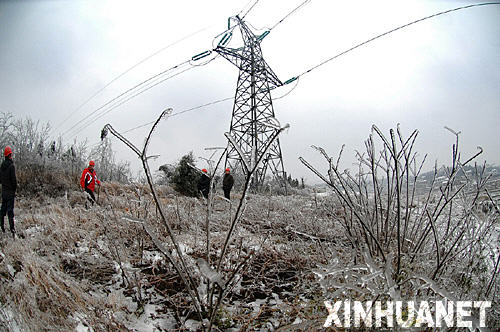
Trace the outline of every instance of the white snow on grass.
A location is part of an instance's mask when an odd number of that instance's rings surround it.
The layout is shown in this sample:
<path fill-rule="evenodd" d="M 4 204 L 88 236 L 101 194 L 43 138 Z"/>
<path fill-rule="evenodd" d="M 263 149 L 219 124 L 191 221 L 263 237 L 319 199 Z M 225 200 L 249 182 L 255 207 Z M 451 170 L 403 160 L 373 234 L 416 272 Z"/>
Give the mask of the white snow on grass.
<path fill-rule="evenodd" d="M 10 332 L 22 332 L 23 330 L 17 323 L 12 312 L 10 308 L 6 307 L 0 307 L 0 329 L 5 328 Z"/>
<path fill-rule="evenodd" d="M 38 226 L 33 226 L 28 228 L 24 231 L 27 236 L 29 236 L 33 237 L 38 233 L 42 233 L 45 229 L 45 227 L 37 225 Z M 17 229 L 19 226 L 16 227 L 16 228 Z"/>
<path fill-rule="evenodd" d="M 168 330 L 176 330 L 176 324 L 175 320 L 172 316 L 163 314 L 157 314 L 156 310 L 160 306 L 149 304 L 144 305 L 144 311 L 136 320 L 131 322 L 128 327 L 134 331 L 141 332 L 156 332 Z"/>

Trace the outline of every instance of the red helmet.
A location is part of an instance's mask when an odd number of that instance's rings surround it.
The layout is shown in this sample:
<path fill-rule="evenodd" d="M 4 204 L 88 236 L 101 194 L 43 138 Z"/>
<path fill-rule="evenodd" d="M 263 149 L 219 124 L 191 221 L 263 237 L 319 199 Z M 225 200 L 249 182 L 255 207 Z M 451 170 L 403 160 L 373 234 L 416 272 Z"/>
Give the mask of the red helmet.
<path fill-rule="evenodd" d="M 95 163 L 92 159 L 89 163 L 89 166 L 95 166 Z"/>
<path fill-rule="evenodd" d="M 230 172 L 230 168 L 226 168 L 225 170 L 226 172 Z"/>
<path fill-rule="evenodd" d="M 204 173 L 207 173 L 207 170 L 206 169 L 202 169 L 203 174 Z"/>
<path fill-rule="evenodd" d="M 6 146 L 5 150 L 4 151 L 4 156 L 6 157 L 10 155 L 11 153 L 12 155 L 12 150 L 10 146 Z"/>

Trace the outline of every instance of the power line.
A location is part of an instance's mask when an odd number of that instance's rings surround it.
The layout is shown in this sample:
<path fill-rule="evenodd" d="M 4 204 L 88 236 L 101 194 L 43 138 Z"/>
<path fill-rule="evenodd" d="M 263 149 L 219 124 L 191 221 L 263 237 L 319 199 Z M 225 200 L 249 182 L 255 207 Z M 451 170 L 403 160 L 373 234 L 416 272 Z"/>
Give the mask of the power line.
<path fill-rule="evenodd" d="M 204 104 L 194 107 L 177 112 L 172 113 L 169 117 L 169 118 L 199 109 L 205 107 L 213 105 L 234 99 L 234 97 L 229 97 L 221 99 L 215 101 Z M 156 120 L 151 121 L 132 128 L 119 133 L 123 135 L 130 132 L 134 131 L 138 129 L 143 128 L 156 122 Z M 91 148 L 96 146 L 100 144 L 100 142 L 97 142 L 90 146 Z"/>
<path fill-rule="evenodd" d="M 229 97 L 221 99 L 211 102 L 191 108 L 177 112 L 172 113 L 169 117 L 171 117 L 175 116 L 189 112 L 205 107 L 220 103 L 225 101 L 232 100 L 235 98 L 233 97 Z M 121 133 L 124 134 L 142 128 L 149 125 L 153 124 L 156 120 L 149 122 L 138 126 L 127 130 Z"/>
<path fill-rule="evenodd" d="M 297 11 L 306 4 L 312 0 L 305 0 L 300 4 L 288 13 L 281 19 L 272 26 L 271 28 L 267 27 L 257 28 L 254 26 L 249 22 L 245 22 L 246 24 L 250 26 L 256 31 L 267 30 L 267 32 L 265 32 L 266 36 L 277 26 L 287 19 L 290 16 Z"/>
<path fill-rule="evenodd" d="M 255 0 L 249 0 L 245 6 L 243 6 L 243 7 L 237 15 L 240 16 L 238 15 L 242 15 L 241 14 L 248 5 L 249 7 L 249 4 L 253 1 Z"/>
<path fill-rule="evenodd" d="M 305 5 L 312 0 L 306 0 L 303 2 L 298 6 L 286 15 L 279 21 L 269 29 L 269 31 L 273 30 L 276 26 L 280 24 L 295 12 Z"/>
<path fill-rule="evenodd" d="M 307 70 L 295 77 L 296 78 L 302 76 L 335 59 L 358 48 L 375 40 L 394 32 L 425 20 L 456 11 L 469 8 L 481 6 L 492 5 L 500 5 L 500 2 L 490 2 L 486 3 L 482 3 L 469 5 L 455 8 L 444 11 L 431 15 L 422 18 L 400 26 L 378 35 L 354 46 L 330 58 Z"/>
<path fill-rule="evenodd" d="M 87 120 L 87 124 L 83 125 L 83 126 L 78 122 L 61 134 L 63 136 L 72 131 L 76 126 L 81 125 L 76 130 L 75 134 L 72 137 L 76 136 L 79 132 L 98 119 L 136 96 L 165 81 L 165 79 L 122 101 L 119 101 L 113 105 L 109 105 L 123 96 L 140 87 L 144 84 L 153 79 L 157 79 L 157 77 L 166 73 L 167 72 L 193 60 L 199 60 L 192 56 L 192 59 L 168 69 L 142 82 L 109 101 L 108 102 L 92 112 L 89 116 L 91 116 L 97 112 L 108 106 L 110 107 L 92 120 Z M 126 73 L 160 52 L 166 48 L 171 46 L 200 32 L 206 30 L 205 28 L 191 34 L 180 40 L 173 43 L 149 56 L 130 68 L 125 72 L 121 74 L 92 96 L 83 104 L 78 108 L 82 107 L 108 86 Z M 230 28 L 213 38 L 215 39 L 219 36 L 225 33 L 230 32 L 236 27 L 228 27 Z M 203 66 L 216 59 L 214 58 L 204 63 L 199 65 L 191 63 L 192 66 Z M 259 0 L 258 0 L 246 11 L 245 16 L 254 7 Z M 166 79 L 169 79 L 192 68 L 184 70 L 179 73 Z M 226 42 L 227 42 L 232 38 L 231 34 Z M 252 0 L 247 3 L 246 7 Z M 243 12 L 244 8 L 239 12 Z M 206 51 L 210 53 L 212 51 Z M 64 122 L 70 117 L 65 120 Z"/>
<path fill-rule="evenodd" d="M 135 97 L 155 86 L 165 81 L 166 79 L 159 82 L 121 101 L 116 101 L 120 98 L 140 87 L 144 84 L 154 79 L 156 79 L 167 72 L 176 68 L 188 62 L 188 61 L 180 64 L 166 70 L 142 82 L 109 101 L 89 114 L 87 118 L 107 107 L 109 108 L 106 109 L 92 119 L 88 119 L 83 125 L 79 122 L 76 123 L 64 132 L 61 134 L 64 136 L 72 131 L 76 126 L 77 128 L 72 137 L 76 136 L 79 132 L 101 117 Z M 101 92 L 108 86 L 131 70 L 167 48 L 174 45 L 179 42 L 190 37 L 195 34 L 206 29 L 204 28 L 181 39 L 156 52 L 142 60 L 112 80 L 96 93 L 92 96 L 83 104 L 79 108 L 83 107 L 87 103 Z M 267 34 L 278 25 L 311 0 L 306 0 L 286 15 L 271 28 Z M 251 11 L 260 0 L 256 0 L 243 16 L 244 17 Z M 225 31 L 226 33 L 231 31 L 236 27 L 230 27 Z M 168 78 L 170 78 L 186 71 L 185 69 L 179 73 Z M 73 115 L 72 113 L 70 116 L 63 121 L 63 123 Z M 211 62 L 214 59 L 210 59 L 207 63 Z M 245 7 L 252 2 L 250 0 Z M 245 10 L 241 9 L 240 14 Z M 224 32 L 218 35 L 218 36 L 222 35 Z M 228 37 L 231 38 L 232 34 Z M 205 65 L 205 63 L 200 65 Z"/>
<path fill-rule="evenodd" d="M 184 64 L 184 62 L 171 68 L 144 81 L 109 101 L 108 102 L 92 112 L 89 116 L 91 116 L 105 107 L 109 106 L 108 109 L 102 112 L 82 126 L 78 127 L 72 137 L 76 136 L 79 132 L 98 119 L 133 98 L 141 94 L 159 84 L 192 68 L 192 67 L 184 70 L 144 89 L 141 91 L 121 101 L 116 101 L 121 97 L 139 88 L 144 84 L 153 79 L 157 79 L 161 75 Z M 156 55 L 166 49 L 202 31 L 207 30 L 204 28 L 193 33 L 155 52 L 137 63 L 113 79 L 90 97 L 65 119 L 54 129 L 58 128 L 63 124 L 91 100 L 94 98 L 110 85 L 124 75 L 133 69 Z M 256 0 L 243 16 L 244 17 L 251 11 L 260 0 Z M 78 122 L 61 135 L 64 136 L 79 124 Z M 235 27 L 229 27 L 226 31 L 218 35 L 220 36 L 224 33 L 232 31 Z M 238 15 L 242 13 L 245 7 L 249 5 L 253 0 L 250 0 L 240 12 Z M 180 113 L 182 113 L 199 108 L 197 107 L 192 109 L 186 110 Z M 204 65 L 214 60 L 214 58 L 201 65 Z M 191 60 L 198 60 L 194 56 Z M 205 104 L 199 107 L 207 106 Z M 221 101 L 228 100 L 229 99 L 224 99 Z M 232 38 L 230 34 L 229 39 Z"/>
<path fill-rule="evenodd" d="M 246 16 L 255 6 L 260 0 L 256 0 L 255 2 L 247 11 L 241 18 L 242 19 L 244 19 Z"/>
<path fill-rule="evenodd" d="M 486 3 L 481 3 L 458 7 L 440 12 L 430 15 L 408 23 L 397 27 L 381 34 L 375 36 L 346 50 L 343 51 L 331 57 L 316 65 L 296 76 L 295 76 L 284 82 L 282 86 L 289 84 L 297 80 L 302 76 L 309 73 L 314 70 L 337 58 L 350 52 L 373 41 L 389 34 L 425 20 L 456 11 L 469 8 L 481 6 L 492 5 L 500 5 L 500 2 L 488 2 Z M 281 99 L 290 93 L 288 93 L 280 97 Z M 278 87 L 271 87 L 270 90 L 277 88 Z M 296 87 L 298 83 L 297 82 L 292 91 Z M 304 3 L 299 6 L 300 8 Z M 304 1 L 307 2 L 308 0 Z"/>
<path fill-rule="evenodd" d="M 356 49 L 391 33 L 405 28 L 428 19 L 456 11 L 480 6 L 493 5 L 500 5 L 500 2 L 488 2 L 458 7 L 427 16 L 422 18 L 400 26 L 383 33 L 375 36 L 344 51 L 333 56 L 316 65 L 287 81 L 283 84 L 285 85 L 290 83 L 333 60 Z M 79 132 L 98 119 L 124 103 L 150 89 L 155 86 L 192 68 L 190 67 L 163 80 L 153 85 L 148 87 L 126 99 L 112 105 L 109 108 L 86 124 L 80 127 L 74 136 Z M 184 64 L 188 63 L 190 61 L 186 61 L 171 68 L 144 81 L 116 97 L 93 112 L 89 116 L 102 109 L 126 94 L 138 88 L 142 85 L 159 76 Z M 306 0 L 295 8 L 269 29 L 269 31 L 273 29 L 291 15 L 310 1 L 311 0 Z M 210 103 L 199 106 L 170 115 L 173 116 L 198 109 L 213 104 L 232 99 L 232 97 L 223 99 Z M 150 121 L 149 123 L 130 129 L 123 133 L 126 133 L 145 126 L 152 123 Z M 243 17 L 249 13 L 260 0 L 256 0 L 254 4 L 249 8 Z M 286 96 L 294 90 L 298 83 L 286 94 L 278 98 L 282 98 Z M 76 126 L 76 124 L 63 134 L 65 134 Z M 227 32 L 233 29 L 233 27 L 225 31 Z M 207 63 L 211 62 L 214 59 L 210 59 Z M 240 12 L 240 15 L 243 11 L 243 8 Z"/>
<path fill-rule="evenodd" d="M 87 115 L 86 117 L 89 117 L 111 104 L 120 98 L 133 91 L 140 88 L 147 83 L 158 79 L 162 76 L 168 73 L 173 70 L 181 67 L 189 63 L 190 59 L 183 62 L 167 69 L 159 73 L 152 76 L 122 93 L 107 102 Z M 71 127 L 61 134 L 65 135 L 81 123 L 77 122 Z"/>
<path fill-rule="evenodd" d="M 179 39 L 168 45 L 149 55 L 130 67 L 120 74 L 112 79 L 101 88 L 93 94 L 72 112 L 60 123 L 55 127 L 53 131 L 57 130 L 59 128 L 74 115 L 87 104 L 113 83 L 126 74 L 132 70 L 145 62 L 155 56 L 167 49 L 207 29 L 207 26 L 186 36 Z"/>
<path fill-rule="evenodd" d="M 71 137 L 71 138 L 75 136 L 80 132 L 91 124 L 125 103 L 141 94 L 158 85 L 169 79 L 170 79 L 198 66 L 206 65 L 217 58 L 215 57 L 202 64 L 198 65 L 194 65 L 185 69 L 147 87 L 136 93 L 110 106 L 100 114 L 89 120 L 78 128 Z M 203 105 L 195 108 L 194 109 L 200 108 L 207 105 Z M 192 109 L 185 111 L 182 113 L 192 110 Z M 209 105 L 211 104 L 206 104 Z"/>
<path fill-rule="evenodd" d="M 118 98 L 135 89 L 135 87 L 120 95 L 99 108 L 99 109 L 103 109 L 107 104 L 109 106 L 100 113 L 95 116 L 91 119 L 87 120 L 84 124 L 80 124 L 80 126 L 76 129 L 71 137 L 75 136 L 84 129 L 102 117 L 125 103 L 147 91 L 156 86 L 162 83 L 191 69 L 196 68 L 192 66 L 161 80 L 144 88 L 138 92 L 127 97 L 121 100 L 117 100 Z M 116 102 L 110 105 L 111 102 Z M 92 114 L 96 113 L 94 111 Z"/>

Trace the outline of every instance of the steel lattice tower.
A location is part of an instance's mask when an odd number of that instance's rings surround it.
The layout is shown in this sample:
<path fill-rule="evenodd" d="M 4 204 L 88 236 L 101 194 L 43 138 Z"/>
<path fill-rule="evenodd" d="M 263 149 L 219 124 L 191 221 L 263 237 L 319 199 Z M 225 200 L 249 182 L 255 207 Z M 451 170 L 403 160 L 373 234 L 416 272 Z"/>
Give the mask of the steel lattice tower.
<path fill-rule="evenodd" d="M 237 84 L 230 128 L 230 134 L 236 141 L 246 158 L 254 164 L 264 149 L 275 129 L 268 124 L 275 118 L 270 90 L 275 87 L 283 85 L 276 75 L 267 64 L 263 58 L 260 43 L 267 33 L 257 36 L 250 30 L 243 20 L 236 16 L 241 32 L 244 43 L 243 47 L 237 49 L 224 47 L 219 43 L 215 51 L 240 69 Z M 286 180 L 279 139 L 276 139 L 264 156 L 256 172 L 253 184 L 258 187 L 263 184 L 268 167 L 281 184 Z M 241 160 L 235 148 L 229 144 L 226 159 L 226 166 L 237 170 L 240 166 Z"/>

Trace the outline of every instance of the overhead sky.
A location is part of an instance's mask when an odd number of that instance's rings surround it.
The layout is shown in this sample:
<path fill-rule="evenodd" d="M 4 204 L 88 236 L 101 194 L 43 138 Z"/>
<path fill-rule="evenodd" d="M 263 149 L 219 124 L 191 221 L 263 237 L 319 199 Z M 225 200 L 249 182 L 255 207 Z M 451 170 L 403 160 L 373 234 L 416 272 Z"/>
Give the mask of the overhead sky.
<path fill-rule="evenodd" d="M 238 69 L 219 56 L 204 66 L 204 59 L 194 68 L 161 83 L 93 121 L 107 109 L 100 107 L 139 83 L 212 47 L 219 39 L 213 39 L 227 28 L 227 18 L 252 8 L 245 19 L 259 34 L 273 26 L 304 0 L 260 0 L 252 7 L 255 1 L 242 0 L 212 1 L 61 1 L 5 1 L 0 1 L 0 111 L 51 123 L 54 137 L 61 135 L 66 143 L 88 139 L 89 146 L 98 142 L 101 128 L 107 123 L 122 132 L 154 120 L 166 107 L 178 112 L 233 96 L 238 75 Z M 298 81 L 272 91 L 276 117 L 282 124 L 289 123 L 291 128 L 281 136 L 281 142 L 285 168 L 294 177 L 305 177 L 310 184 L 318 181 L 297 159 L 302 156 L 323 171 L 327 168 L 326 162 L 310 145 L 321 146 L 334 156 L 346 144 L 344 164 L 346 168 L 353 166 L 355 149 L 361 151 L 374 123 L 386 134 L 398 124 L 407 136 L 415 129 L 419 130 L 417 148 L 421 155 L 428 154 L 427 168 L 449 163 L 455 138 L 444 126 L 459 131 L 463 160 L 476 153 L 478 145 L 485 150 L 479 160 L 498 165 L 500 159 L 500 4 L 465 9 L 433 18 L 387 35 L 325 64 L 302 76 Z M 273 29 L 261 44 L 264 58 L 282 81 L 298 75 L 340 52 L 386 31 L 437 12 L 480 2 L 476 1 L 347 1 L 311 0 Z M 229 129 L 233 102 L 226 101 L 172 117 L 160 123 L 150 148 L 150 154 L 160 155 L 151 168 L 164 163 L 172 163 L 191 150 L 198 157 L 209 157 L 212 152 L 203 149 L 226 144 L 223 133 Z M 139 168 L 136 157 L 115 139 L 113 143 L 119 159 L 131 161 L 134 170 Z M 124 134 L 135 143 L 141 145 L 149 128 L 143 127 Z M 239 47 L 236 37 L 229 46 Z M 176 68 L 171 74 L 179 74 L 182 68 Z M 200 159 L 198 165 L 205 168 L 205 162 Z"/>

